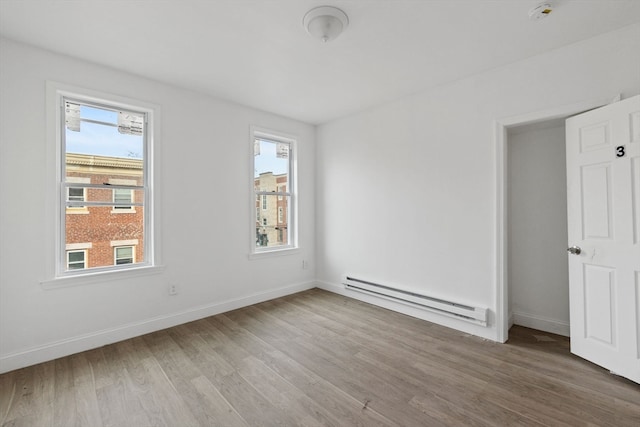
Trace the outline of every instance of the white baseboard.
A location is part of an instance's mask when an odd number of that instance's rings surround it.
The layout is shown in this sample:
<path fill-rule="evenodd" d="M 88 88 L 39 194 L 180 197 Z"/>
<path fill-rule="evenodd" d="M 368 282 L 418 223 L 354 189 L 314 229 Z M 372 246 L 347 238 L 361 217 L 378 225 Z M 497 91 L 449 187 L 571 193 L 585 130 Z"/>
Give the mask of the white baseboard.
<path fill-rule="evenodd" d="M 183 311 L 148 319 L 142 321 L 100 331 L 50 343 L 0 357 L 0 373 L 6 372 L 44 362 L 106 345 L 200 319 L 262 302 L 317 287 L 315 282 L 308 282 L 288 286 L 239 298 L 218 303 L 208 304 L 188 309 Z"/>
<path fill-rule="evenodd" d="M 318 288 L 381 307 L 410 316 L 424 320 L 483 338 L 496 341 L 496 327 L 491 325 L 487 326 L 476 325 L 437 313 L 423 310 L 384 298 L 376 296 L 345 289 L 344 285 L 325 282 L 317 280 L 316 284 Z"/>
<path fill-rule="evenodd" d="M 564 336 L 570 336 L 570 328 L 568 322 L 561 321 L 554 319 L 546 318 L 528 313 L 514 312 L 513 315 L 513 324 L 551 333 Z"/>

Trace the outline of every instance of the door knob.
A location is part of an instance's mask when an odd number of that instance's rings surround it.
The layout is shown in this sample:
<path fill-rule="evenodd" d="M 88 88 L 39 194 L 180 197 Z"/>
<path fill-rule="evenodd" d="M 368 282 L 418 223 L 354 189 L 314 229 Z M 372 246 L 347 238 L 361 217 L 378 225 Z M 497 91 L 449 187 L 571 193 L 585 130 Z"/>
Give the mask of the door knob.
<path fill-rule="evenodd" d="M 582 251 L 580 247 L 576 246 L 572 246 L 567 249 L 568 252 L 573 255 L 579 255 L 581 252 Z"/>

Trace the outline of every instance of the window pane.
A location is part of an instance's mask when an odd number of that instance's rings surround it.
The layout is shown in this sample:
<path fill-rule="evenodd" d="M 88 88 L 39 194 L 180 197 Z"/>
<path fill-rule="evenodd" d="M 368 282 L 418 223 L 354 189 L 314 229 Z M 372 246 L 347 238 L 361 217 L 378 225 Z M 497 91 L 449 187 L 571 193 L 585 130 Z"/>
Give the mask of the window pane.
<path fill-rule="evenodd" d="M 67 252 L 67 270 L 71 270 L 84 269 L 85 267 L 85 251 L 73 251 L 71 252 Z"/>
<path fill-rule="evenodd" d="M 265 248 L 281 246 L 289 244 L 289 239 L 288 208 L 290 197 L 286 196 L 280 198 L 275 195 L 265 195 L 267 209 L 261 211 L 261 215 L 256 222 L 256 247 L 261 248 Z"/>
<path fill-rule="evenodd" d="M 290 149 L 290 144 L 286 143 L 256 139 L 255 145 L 254 176 L 256 183 L 255 187 L 260 191 L 278 191 L 281 186 L 288 187 L 288 181 Z"/>
<path fill-rule="evenodd" d="M 84 252 L 70 252 L 69 255 L 69 260 L 70 264 L 72 262 L 84 261 Z"/>
<path fill-rule="evenodd" d="M 65 126 L 65 143 L 66 153 L 72 153 L 106 157 L 137 159 L 143 159 L 144 151 L 144 137 L 140 134 L 132 134 L 118 126 L 118 112 L 112 110 L 80 105 L 80 116 L 76 126 Z M 73 114 L 68 111 L 73 110 L 74 106 L 67 102 L 67 117 Z M 99 121 L 103 123 L 90 122 L 85 120 Z"/>
<path fill-rule="evenodd" d="M 66 263 L 67 269 L 111 267 L 115 264 L 146 263 L 145 252 L 145 207 L 146 199 L 145 160 L 145 113 L 126 111 L 106 105 L 102 105 L 65 98 L 65 121 L 62 134 L 64 157 L 61 166 L 64 190 L 61 195 L 66 197 L 63 202 L 64 227 L 61 231 L 61 244 L 65 247 L 79 247 L 81 243 L 89 245 L 89 249 L 69 253 Z"/>
<path fill-rule="evenodd" d="M 133 191 L 128 189 L 113 189 L 113 199 L 114 203 L 118 203 L 118 205 L 114 206 L 114 209 L 132 209 L 131 203 L 133 202 Z"/>
<path fill-rule="evenodd" d="M 72 201 L 84 201 L 84 189 L 82 188 L 70 188 L 68 189 L 69 193 L 69 200 Z"/>
<path fill-rule="evenodd" d="M 115 203 L 131 203 L 132 201 L 132 191 L 127 189 L 114 189 L 113 192 L 113 198 Z"/>
<path fill-rule="evenodd" d="M 131 258 L 133 254 L 133 252 L 132 247 L 123 247 L 119 248 L 116 248 L 117 256 L 119 258 Z"/>
<path fill-rule="evenodd" d="M 133 247 L 120 247 L 115 249 L 115 255 L 116 261 L 115 259 L 117 265 L 133 263 Z"/>

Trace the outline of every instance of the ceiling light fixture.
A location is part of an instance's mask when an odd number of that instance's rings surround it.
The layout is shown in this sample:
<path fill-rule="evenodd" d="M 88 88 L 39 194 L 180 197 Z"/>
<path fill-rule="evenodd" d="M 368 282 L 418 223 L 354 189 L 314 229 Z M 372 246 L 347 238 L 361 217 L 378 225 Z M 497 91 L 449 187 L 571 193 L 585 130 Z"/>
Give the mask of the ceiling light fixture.
<path fill-rule="evenodd" d="M 330 41 L 338 37 L 349 24 L 348 16 L 341 10 L 337 8 L 329 6 L 322 6 L 312 9 L 306 13 L 303 19 L 303 24 L 308 33 L 315 37 L 320 39 L 324 42 Z"/>

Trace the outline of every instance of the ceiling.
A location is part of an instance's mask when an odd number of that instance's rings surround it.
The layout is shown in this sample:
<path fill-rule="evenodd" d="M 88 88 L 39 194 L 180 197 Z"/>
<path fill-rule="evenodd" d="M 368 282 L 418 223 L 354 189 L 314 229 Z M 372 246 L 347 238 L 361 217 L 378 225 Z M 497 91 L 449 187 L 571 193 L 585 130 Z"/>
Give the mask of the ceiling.
<path fill-rule="evenodd" d="M 554 10 L 548 18 L 537 21 L 528 19 L 528 11 L 541 2 L 537 0 L 139 0 L 0 0 L 0 34 L 8 38 L 224 99 L 314 124 L 324 123 L 386 102 L 626 26 L 640 21 L 640 0 L 551 0 Z M 310 8 L 327 4 L 335 6 L 346 12 L 350 20 L 348 29 L 334 42 L 323 43 L 307 34 L 302 25 L 303 16 Z"/>

